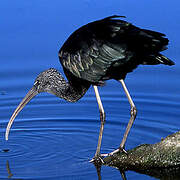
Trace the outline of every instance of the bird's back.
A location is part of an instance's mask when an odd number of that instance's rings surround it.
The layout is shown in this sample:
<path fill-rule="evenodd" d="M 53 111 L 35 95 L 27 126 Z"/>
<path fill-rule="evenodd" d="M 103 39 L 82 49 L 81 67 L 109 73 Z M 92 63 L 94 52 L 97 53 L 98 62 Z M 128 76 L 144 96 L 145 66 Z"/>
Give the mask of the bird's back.
<path fill-rule="evenodd" d="M 113 78 L 116 79 L 124 79 L 127 73 L 132 71 L 134 69 L 140 64 L 161 64 L 173 65 L 174 63 L 170 60 L 164 56 L 159 53 L 167 48 L 168 39 L 164 37 L 165 35 L 161 33 L 143 29 L 141 29 L 123 20 L 117 19 L 120 16 L 112 16 L 101 20 L 93 22 L 81 27 L 72 34 L 67 40 L 59 51 L 59 55 L 60 61 L 64 69 L 66 76 L 70 81 L 72 76 L 78 79 L 82 79 L 90 82 L 93 84 L 98 84 L 105 80 Z"/>

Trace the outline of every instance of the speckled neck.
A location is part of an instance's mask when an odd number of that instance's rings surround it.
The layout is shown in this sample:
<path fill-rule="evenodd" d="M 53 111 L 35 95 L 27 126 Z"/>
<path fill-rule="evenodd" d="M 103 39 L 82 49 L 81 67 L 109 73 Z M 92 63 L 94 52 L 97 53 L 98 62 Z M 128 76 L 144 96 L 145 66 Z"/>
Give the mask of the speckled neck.
<path fill-rule="evenodd" d="M 76 78 L 76 77 L 71 78 L 71 80 L 70 81 L 66 81 L 64 78 L 57 70 L 54 69 L 50 71 L 55 71 L 51 75 L 49 79 L 49 83 L 50 81 L 51 83 L 49 87 L 46 91 L 57 96 L 57 97 L 65 99 L 65 100 L 70 102 L 74 102 L 78 101 L 81 97 L 83 97 L 85 93 L 86 93 L 89 88 L 91 84 L 86 81 L 81 80 Z"/>

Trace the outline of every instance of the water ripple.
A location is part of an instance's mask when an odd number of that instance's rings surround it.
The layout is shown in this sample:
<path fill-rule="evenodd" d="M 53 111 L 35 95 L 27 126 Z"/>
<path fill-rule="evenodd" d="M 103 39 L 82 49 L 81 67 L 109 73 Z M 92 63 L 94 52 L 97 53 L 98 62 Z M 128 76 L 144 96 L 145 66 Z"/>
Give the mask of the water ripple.
<path fill-rule="evenodd" d="M 84 175 L 91 174 L 93 177 L 94 169 L 88 162 L 94 155 L 97 143 L 100 124 L 99 115 L 95 97 L 90 93 L 76 104 L 72 104 L 61 101 L 56 97 L 47 95 L 39 96 L 26 106 L 22 112 L 17 117 L 12 127 L 8 142 L 2 141 L 0 145 L 0 158 L 4 165 L 7 160 L 15 167 L 21 179 L 25 173 L 27 177 L 47 178 L 44 174 L 54 179 L 71 177 L 76 176 L 84 171 Z M 177 122 L 172 119 L 177 119 L 180 105 L 179 96 L 169 95 L 169 96 L 149 94 L 138 94 L 133 97 L 138 110 L 138 115 L 127 141 L 127 149 L 132 148 L 143 143 L 154 143 L 158 141 L 163 137 L 177 130 Z M 102 98 L 106 113 L 106 121 L 102 145 L 102 153 L 107 153 L 112 151 L 118 147 L 120 143 L 127 124 L 130 117 L 129 113 L 130 109 L 127 99 L 123 94 L 119 96 L 115 93 L 107 93 L 102 94 Z M 12 112 L 21 100 L 22 97 L 12 98 L 4 95 L 1 99 L 0 107 L 5 113 L 1 113 L 1 125 L 0 134 L 2 140 L 4 138 L 5 128 Z M 9 152 L 3 152 L 3 149 L 9 149 Z M 23 173 L 20 169 L 24 169 Z"/>

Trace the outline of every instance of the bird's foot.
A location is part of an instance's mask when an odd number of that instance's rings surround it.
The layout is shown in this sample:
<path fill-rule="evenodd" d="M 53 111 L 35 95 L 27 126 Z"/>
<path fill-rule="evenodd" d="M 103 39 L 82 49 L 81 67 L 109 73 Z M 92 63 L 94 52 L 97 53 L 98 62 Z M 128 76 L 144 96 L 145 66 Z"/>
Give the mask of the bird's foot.
<path fill-rule="evenodd" d="M 114 155 L 116 153 L 121 152 L 127 154 L 127 151 L 123 148 L 120 147 L 107 155 L 111 156 Z"/>
<path fill-rule="evenodd" d="M 127 154 L 127 152 L 123 147 L 122 149 L 121 147 L 117 149 L 110 153 L 104 154 L 95 155 L 89 162 L 91 162 L 95 164 L 96 165 L 100 165 L 105 164 L 104 159 L 103 161 L 104 157 L 111 156 L 112 156 L 117 153 L 120 152 Z"/>
<path fill-rule="evenodd" d="M 104 164 L 104 162 L 103 158 L 109 154 L 98 154 L 100 155 L 96 155 L 88 162 L 94 163 L 96 165 L 100 165 Z"/>

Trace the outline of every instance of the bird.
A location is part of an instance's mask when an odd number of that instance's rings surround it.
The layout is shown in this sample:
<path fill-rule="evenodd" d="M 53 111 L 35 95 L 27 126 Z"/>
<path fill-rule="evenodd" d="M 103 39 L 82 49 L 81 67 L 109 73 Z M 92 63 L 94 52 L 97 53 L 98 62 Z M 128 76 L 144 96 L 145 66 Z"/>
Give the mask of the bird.
<path fill-rule="evenodd" d="M 82 98 L 90 87 L 93 86 L 99 109 L 100 115 L 100 122 L 101 122 L 98 141 L 96 151 L 94 157 L 92 158 L 92 162 L 103 158 L 100 152 L 104 126 L 105 122 L 105 113 L 98 89 L 99 86 L 103 86 L 107 80 L 113 79 L 121 83 L 130 105 L 130 119 L 119 147 L 111 153 L 112 156 L 115 152 L 122 151 L 126 153 L 125 144 L 129 133 L 137 114 L 137 109 L 126 86 L 125 82 L 126 75 L 138 67 L 138 65 L 153 65 L 162 64 L 170 66 L 176 64 L 171 60 L 162 54 L 160 53 L 166 49 L 169 41 L 165 34 L 151 30 L 144 29 L 136 26 L 129 22 L 125 21 L 125 16 L 112 15 L 89 23 L 74 31 L 68 38 L 60 49 L 58 54 L 66 79 L 63 76 L 58 70 L 51 68 L 40 73 L 35 80 L 32 88 L 31 88 L 15 110 L 10 119 L 6 129 L 5 139 L 8 140 L 9 132 L 12 124 L 15 118 L 18 114 L 29 101 L 38 94 L 42 92 L 47 92 L 65 100 L 69 102 L 75 102 Z"/>

